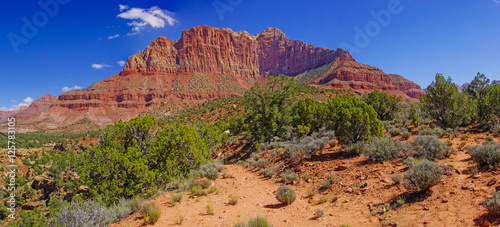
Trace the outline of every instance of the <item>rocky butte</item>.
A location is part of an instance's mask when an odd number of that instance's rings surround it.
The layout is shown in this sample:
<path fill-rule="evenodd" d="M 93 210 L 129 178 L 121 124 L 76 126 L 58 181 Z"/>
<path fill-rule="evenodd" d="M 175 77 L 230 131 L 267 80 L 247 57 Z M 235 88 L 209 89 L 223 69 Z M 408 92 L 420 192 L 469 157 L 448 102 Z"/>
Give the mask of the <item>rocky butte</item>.
<path fill-rule="evenodd" d="M 301 41 L 288 39 L 278 28 L 269 28 L 256 35 L 251 35 L 244 31 L 234 32 L 228 28 L 220 29 L 207 26 L 198 26 L 182 32 L 181 39 L 173 41 L 162 36 L 152 41 L 145 49 L 130 57 L 124 67 L 120 72 L 85 89 L 72 91 L 62 94 L 49 108 L 30 118 L 27 122 L 36 125 L 37 129 L 54 129 L 62 127 L 76 127 L 79 123 L 90 122 L 98 127 L 121 120 L 127 120 L 161 106 L 163 111 L 178 110 L 214 98 L 242 95 L 245 90 L 252 86 L 255 81 L 263 81 L 268 77 L 283 74 L 296 77 L 296 81 L 334 88 L 341 88 L 359 91 L 369 91 L 378 89 L 412 99 L 416 99 L 425 94 L 418 85 L 398 75 L 385 73 L 380 69 L 356 62 L 348 51 L 341 49 L 334 50 L 313 46 Z"/>

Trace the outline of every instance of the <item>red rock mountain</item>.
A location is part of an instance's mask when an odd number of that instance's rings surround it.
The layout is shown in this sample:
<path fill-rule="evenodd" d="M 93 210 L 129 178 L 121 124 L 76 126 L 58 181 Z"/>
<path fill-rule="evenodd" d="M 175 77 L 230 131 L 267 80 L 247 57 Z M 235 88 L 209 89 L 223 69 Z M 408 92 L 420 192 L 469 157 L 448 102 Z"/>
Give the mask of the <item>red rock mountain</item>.
<path fill-rule="evenodd" d="M 160 37 L 152 41 L 145 49 L 130 57 L 121 72 L 106 79 L 95 83 L 86 89 L 72 91 L 62 94 L 50 107 L 27 121 L 44 128 L 70 127 L 89 120 L 101 126 L 120 120 L 127 120 L 140 114 L 160 108 L 164 112 L 179 109 L 214 98 L 240 95 L 256 81 L 264 81 L 267 77 L 281 75 L 296 76 L 298 82 L 324 85 L 335 88 L 344 88 L 358 90 L 371 90 L 378 89 L 412 98 L 417 98 L 424 94 L 418 85 L 398 75 L 386 74 L 380 69 L 356 62 L 347 51 L 340 49 L 334 50 L 312 46 L 301 41 L 288 39 L 279 29 L 270 28 L 256 35 L 251 35 L 244 31 L 234 32 L 229 29 L 221 29 L 205 26 L 183 31 L 180 39 L 175 41 Z"/>
<path fill-rule="evenodd" d="M 8 120 L 7 119 L 11 117 L 15 117 L 19 119 L 27 119 L 36 116 L 40 114 L 44 111 L 48 110 L 51 105 L 57 100 L 57 97 L 49 94 L 46 94 L 32 102 L 29 107 L 27 106 L 21 106 L 20 110 L 8 111 L 1 111 L 0 114 L 0 122 L 4 122 Z"/>

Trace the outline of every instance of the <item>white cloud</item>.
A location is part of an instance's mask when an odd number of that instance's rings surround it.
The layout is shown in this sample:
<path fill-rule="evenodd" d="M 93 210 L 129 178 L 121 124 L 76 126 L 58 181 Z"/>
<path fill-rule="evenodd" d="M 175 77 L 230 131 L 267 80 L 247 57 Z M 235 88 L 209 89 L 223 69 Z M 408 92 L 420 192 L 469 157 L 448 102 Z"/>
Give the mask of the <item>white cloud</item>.
<path fill-rule="evenodd" d="M 119 34 L 115 34 L 117 35 L 109 36 L 108 35 L 107 39 L 112 39 L 116 38 L 120 36 Z"/>
<path fill-rule="evenodd" d="M 125 5 L 119 5 L 121 13 L 116 16 L 124 19 L 133 20 L 126 24 L 132 27 L 132 32 L 126 35 L 134 35 L 139 33 L 147 27 L 148 25 L 153 28 L 156 29 L 165 27 L 166 22 L 171 26 L 179 22 L 171 16 L 171 12 L 162 9 L 157 6 L 154 6 L 148 9 L 136 8 L 130 8 Z"/>
<path fill-rule="evenodd" d="M 123 67 L 126 63 L 125 61 L 121 60 L 117 62 L 117 64 Z"/>
<path fill-rule="evenodd" d="M 14 103 L 17 101 L 15 100 L 9 100 L 9 102 Z"/>
<path fill-rule="evenodd" d="M 92 68 L 96 69 L 100 69 L 106 67 L 111 67 L 111 66 L 104 63 L 100 64 L 98 64 L 94 63 L 93 65 L 92 63 Z"/>
<path fill-rule="evenodd" d="M 22 102 L 12 106 L 8 108 L 6 107 L 0 107 L 0 111 L 7 111 L 18 110 L 23 106 L 30 106 L 30 105 L 34 100 L 30 97 L 26 97 Z M 11 100 L 9 101 L 14 101 L 12 100 Z"/>
<path fill-rule="evenodd" d="M 131 8 L 127 5 L 118 4 L 120 5 L 118 5 L 121 13 L 122 12 L 125 10 Z"/>
<path fill-rule="evenodd" d="M 81 87 L 76 85 L 72 87 L 68 87 L 66 86 L 61 89 L 62 92 L 67 92 L 73 90 L 78 90 L 83 88 Z"/>

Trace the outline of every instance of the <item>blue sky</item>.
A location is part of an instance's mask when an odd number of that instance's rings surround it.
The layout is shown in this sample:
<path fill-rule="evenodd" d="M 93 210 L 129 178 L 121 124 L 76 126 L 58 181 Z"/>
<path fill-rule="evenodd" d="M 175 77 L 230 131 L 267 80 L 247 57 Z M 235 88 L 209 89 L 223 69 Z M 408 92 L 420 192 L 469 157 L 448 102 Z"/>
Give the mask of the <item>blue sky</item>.
<path fill-rule="evenodd" d="M 5 2 L 0 10 L 0 20 L 4 22 L 0 28 L 0 110 L 15 109 L 45 94 L 59 95 L 67 90 L 87 87 L 120 71 L 126 58 L 144 49 L 150 41 L 160 36 L 175 40 L 179 39 L 182 31 L 198 25 L 207 25 L 215 27 L 228 27 L 235 31 L 245 30 L 252 34 L 256 34 L 269 27 L 276 27 L 282 30 L 289 38 L 332 49 L 346 47 L 357 61 L 378 67 L 388 73 L 400 74 L 424 87 L 432 82 L 437 72 L 452 77 L 457 84 L 469 83 L 478 71 L 484 73 L 491 79 L 500 80 L 500 0 L 441 1 L 421 0 L 338 1 L 328 0 L 309 1 L 293 0 L 190 0 L 179 1 L 113 0 L 105 1 L 85 0 L 20 0 Z"/>

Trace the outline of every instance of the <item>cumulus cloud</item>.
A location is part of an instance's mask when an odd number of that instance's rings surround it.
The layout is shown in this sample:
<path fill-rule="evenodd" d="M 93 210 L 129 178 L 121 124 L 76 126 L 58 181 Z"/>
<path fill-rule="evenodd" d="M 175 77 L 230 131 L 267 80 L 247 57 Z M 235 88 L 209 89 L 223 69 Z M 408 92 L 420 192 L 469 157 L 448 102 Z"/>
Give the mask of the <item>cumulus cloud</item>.
<path fill-rule="evenodd" d="M 126 62 L 122 60 L 121 60 L 116 63 L 122 67 L 126 64 Z"/>
<path fill-rule="evenodd" d="M 107 39 L 112 39 L 116 38 L 120 36 L 119 34 L 115 34 L 117 35 L 109 36 L 108 35 Z"/>
<path fill-rule="evenodd" d="M 73 90 L 78 90 L 83 88 L 81 87 L 76 85 L 72 87 L 68 87 L 66 86 L 61 89 L 62 92 L 67 92 Z"/>
<path fill-rule="evenodd" d="M 22 102 L 15 105 L 13 105 L 10 107 L 0 107 L 0 111 L 9 111 L 18 110 L 23 106 L 30 106 L 30 105 L 34 100 L 30 97 L 26 97 Z M 14 100 L 9 100 L 12 101 Z"/>
<path fill-rule="evenodd" d="M 93 65 L 92 63 L 92 68 L 97 69 L 99 69 L 107 67 L 111 67 L 111 66 L 104 63 L 100 64 L 98 64 L 94 63 Z"/>
<path fill-rule="evenodd" d="M 148 9 L 137 8 L 133 7 L 131 8 L 127 5 L 119 5 L 120 11 L 121 13 L 117 15 L 117 17 L 129 20 L 133 20 L 126 24 L 132 27 L 132 32 L 127 35 L 134 35 L 139 33 L 143 30 L 149 26 L 155 29 L 162 28 L 167 24 L 171 26 L 179 22 L 169 15 L 173 15 L 170 11 L 161 9 L 157 6 L 154 6 Z"/>
<path fill-rule="evenodd" d="M 9 100 L 9 102 L 14 103 L 17 101 L 15 100 Z"/>
<path fill-rule="evenodd" d="M 492 1 L 496 3 L 496 4 L 500 4 L 500 0 L 494 0 Z"/>

